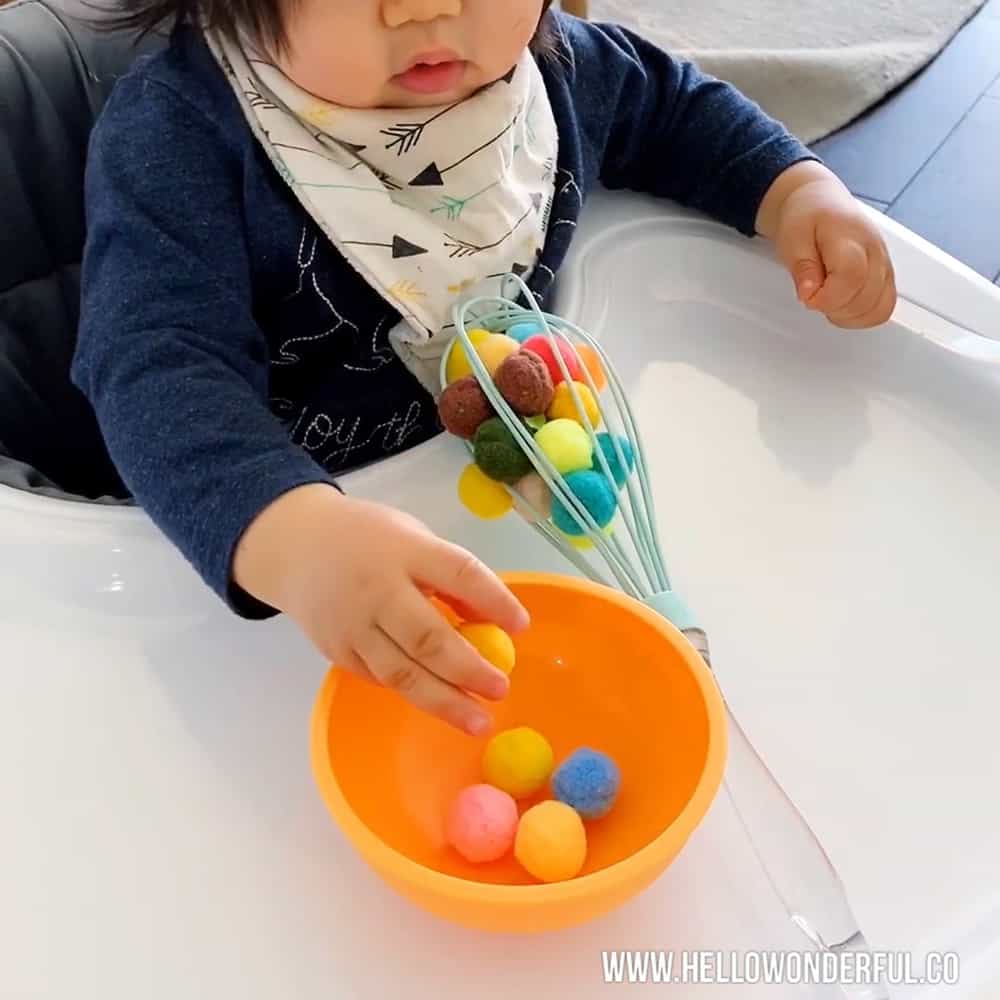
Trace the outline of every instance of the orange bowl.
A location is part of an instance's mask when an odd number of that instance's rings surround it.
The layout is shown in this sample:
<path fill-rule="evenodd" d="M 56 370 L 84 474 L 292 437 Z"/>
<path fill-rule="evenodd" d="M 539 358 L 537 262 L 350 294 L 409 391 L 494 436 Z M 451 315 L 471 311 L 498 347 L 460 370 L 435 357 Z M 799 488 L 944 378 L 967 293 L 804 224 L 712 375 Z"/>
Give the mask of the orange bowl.
<path fill-rule="evenodd" d="M 578 924 L 614 909 L 653 882 L 676 857 L 706 813 L 722 781 L 726 751 L 725 706 L 709 669 L 676 628 L 637 601 L 589 581 L 539 574 L 505 574 L 504 580 L 532 614 L 532 628 L 516 638 L 517 661 L 507 699 L 493 706 L 495 730 L 530 725 L 548 738 L 559 762 L 581 745 L 607 752 L 619 765 L 623 779 L 615 806 L 604 819 L 587 823 L 588 853 L 584 869 L 575 880 L 539 885 L 510 857 L 486 865 L 469 864 L 444 841 L 444 821 L 449 804 L 462 787 L 481 780 L 480 761 L 488 737 L 472 738 L 411 707 L 399 695 L 333 668 L 328 674 L 315 705 L 312 723 L 312 765 L 327 808 L 364 860 L 392 887 L 429 912 L 468 927 L 507 932 L 540 932 Z M 548 788 L 520 808 L 551 796 Z"/>

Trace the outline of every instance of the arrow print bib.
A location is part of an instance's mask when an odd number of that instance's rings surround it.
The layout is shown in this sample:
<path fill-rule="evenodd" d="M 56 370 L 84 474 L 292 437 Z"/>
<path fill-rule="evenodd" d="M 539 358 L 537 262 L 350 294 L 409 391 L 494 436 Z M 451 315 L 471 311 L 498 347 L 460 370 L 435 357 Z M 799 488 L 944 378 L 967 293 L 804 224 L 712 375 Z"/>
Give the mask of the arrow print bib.
<path fill-rule="evenodd" d="M 509 74 L 460 103 L 439 107 L 412 109 L 350 109 L 323 101 L 302 90 L 244 39 L 238 44 L 219 33 L 210 33 L 207 41 L 235 91 L 250 125 L 277 170 L 319 227 L 360 274 L 400 313 L 403 321 L 392 338 L 397 351 L 425 382 L 445 343 L 440 330 L 451 323 L 453 305 L 470 290 L 511 271 L 527 278 L 543 248 L 553 199 L 558 151 L 558 132 L 541 73 L 527 50 Z"/>

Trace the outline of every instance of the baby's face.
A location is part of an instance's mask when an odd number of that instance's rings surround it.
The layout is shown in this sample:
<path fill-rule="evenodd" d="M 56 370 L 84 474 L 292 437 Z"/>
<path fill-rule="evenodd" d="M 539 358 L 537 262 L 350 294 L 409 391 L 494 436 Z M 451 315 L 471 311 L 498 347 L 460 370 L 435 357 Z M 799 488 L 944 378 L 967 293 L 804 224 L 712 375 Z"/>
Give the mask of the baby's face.
<path fill-rule="evenodd" d="M 290 0 L 285 14 L 287 47 L 278 60 L 282 69 L 299 87 L 331 103 L 357 108 L 434 106 L 459 101 L 504 75 L 518 60 L 537 29 L 544 0 Z"/>

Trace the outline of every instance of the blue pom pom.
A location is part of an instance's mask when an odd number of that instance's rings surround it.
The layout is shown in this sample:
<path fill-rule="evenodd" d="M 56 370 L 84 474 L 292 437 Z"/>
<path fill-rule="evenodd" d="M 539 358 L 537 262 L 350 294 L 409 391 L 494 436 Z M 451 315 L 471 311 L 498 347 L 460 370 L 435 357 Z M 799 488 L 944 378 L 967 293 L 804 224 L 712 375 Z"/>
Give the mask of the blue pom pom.
<path fill-rule="evenodd" d="M 552 785 L 555 798 L 573 808 L 585 819 L 599 819 L 606 815 L 613 806 L 620 787 L 620 772 L 618 766 L 607 755 L 589 748 L 581 748 L 574 752 L 553 774 Z"/>
<path fill-rule="evenodd" d="M 616 453 L 614 442 L 610 434 L 606 433 L 597 434 L 597 443 L 605 457 L 610 471 L 618 488 L 623 487 L 629 475 L 635 470 L 635 457 L 634 450 L 631 444 L 625 437 L 619 436 L 617 440 L 628 469 L 623 469 Z M 594 468 L 598 470 L 602 470 L 600 459 L 595 457 Z"/>
<path fill-rule="evenodd" d="M 507 335 L 519 343 L 523 343 L 531 337 L 544 332 L 544 328 L 535 322 L 524 322 L 512 326 L 507 331 Z"/>
<path fill-rule="evenodd" d="M 617 497 L 614 489 L 606 477 L 600 472 L 587 470 L 571 473 L 565 477 L 565 486 L 577 498 L 596 523 L 602 529 L 611 523 L 617 510 Z M 572 536 L 581 536 L 587 533 L 587 527 L 579 521 L 574 513 L 562 503 L 560 499 L 554 496 L 552 500 L 552 519 L 557 528 L 565 534 Z"/>

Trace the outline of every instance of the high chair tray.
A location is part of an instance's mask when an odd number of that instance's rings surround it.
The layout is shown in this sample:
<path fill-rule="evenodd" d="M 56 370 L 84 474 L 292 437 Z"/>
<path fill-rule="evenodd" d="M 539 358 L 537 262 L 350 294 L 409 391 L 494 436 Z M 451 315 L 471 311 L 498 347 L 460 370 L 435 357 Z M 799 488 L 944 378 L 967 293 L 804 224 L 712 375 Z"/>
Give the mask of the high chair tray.
<path fill-rule="evenodd" d="M 666 551 L 674 579 L 711 633 L 715 670 L 736 714 L 832 855 L 873 949 L 961 950 L 963 986 L 952 990 L 896 989 L 893 997 L 996 997 L 1000 992 L 999 754 L 993 732 L 1000 683 L 993 621 L 1000 587 L 1000 342 L 1000 293 L 885 219 L 902 289 L 923 305 L 901 305 L 897 321 L 878 331 L 846 334 L 803 312 L 765 246 L 643 197 L 601 195 L 590 204 L 555 307 L 603 339 L 624 376 L 646 440 Z M 541 940 L 494 938 L 440 924 L 391 894 L 361 863 L 332 825 L 313 785 L 308 758 L 308 716 L 326 667 L 283 619 L 250 626 L 232 619 L 138 510 L 96 507 L 0 488 L 0 781 L 5 789 L 3 997 L 92 999 L 465 997 L 645 995 L 650 987 L 604 984 L 602 950 L 730 951 L 803 949 L 725 799 L 720 797 L 682 856 L 648 892 L 603 921 Z M 486 526 L 461 509 L 453 488 L 467 455 L 444 436 L 399 458 L 359 471 L 344 482 L 356 494 L 401 504 L 499 569 L 571 571 L 516 515 Z M 813 985 L 670 986 L 675 998 L 823 998 L 838 994 Z"/>

